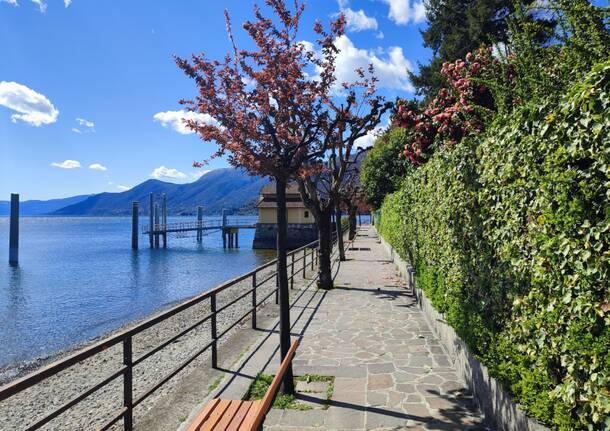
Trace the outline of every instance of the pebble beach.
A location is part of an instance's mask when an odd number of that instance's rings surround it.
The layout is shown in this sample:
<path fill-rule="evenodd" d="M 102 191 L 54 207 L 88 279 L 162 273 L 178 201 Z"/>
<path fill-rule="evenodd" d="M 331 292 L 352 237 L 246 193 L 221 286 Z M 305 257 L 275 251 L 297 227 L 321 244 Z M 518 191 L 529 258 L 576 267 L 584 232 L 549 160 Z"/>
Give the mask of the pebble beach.
<path fill-rule="evenodd" d="M 123 355 L 121 342 L 15 395 L 0 403 L 0 431 L 15 431 L 27 427 L 118 370 L 122 365 Z M 197 351 L 210 342 L 211 325 L 209 320 L 148 358 L 133 368 L 134 395 L 136 399 Z M 122 408 L 123 379 L 119 377 L 41 428 L 56 430 L 98 429 Z M 210 313 L 210 302 L 205 300 L 133 336 L 133 356 L 135 360 Z M 198 367 L 210 367 L 210 348 L 183 370 L 134 408 L 134 417 L 142 415 L 160 399 L 175 389 L 189 372 Z M 247 295 L 217 315 L 218 334 L 222 333 L 251 309 L 251 295 Z M 60 359 L 86 346 L 79 347 L 5 371 L 2 377 L 5 383 Z M 251 279 L 247 278 L 217 294 L 217 309 L 221 308 L 251 288 Z M 275 278 L 273 277 L 257 289 L 258 301 L 275 289 Z M 240 324 L 219 340 L 219 345 L 230 341 L 231 333 L 241 325 L 250 325 L 249 314 Z M 264 270 L 256 276 L 263 281 L 273 272 L 274 266 Z M 275 303 L 272 295 L 258 311 L 262 314 L 267 303 Z M 101 341 L 105 337 L 98 337 L 85 345 Z M 123 330 L 138 323 L 134 322 L 116 330 Z M 113 428 L 122 429 L 121 420 Z"/>

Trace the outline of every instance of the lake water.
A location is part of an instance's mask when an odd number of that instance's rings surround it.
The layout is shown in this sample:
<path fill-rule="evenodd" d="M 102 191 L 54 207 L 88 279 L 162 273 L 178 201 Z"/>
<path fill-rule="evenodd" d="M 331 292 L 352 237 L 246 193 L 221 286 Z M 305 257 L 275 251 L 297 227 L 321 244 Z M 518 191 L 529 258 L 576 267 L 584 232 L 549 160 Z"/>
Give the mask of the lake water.
<path fill-rule="evenodd" d="M 140 234 L 140 250 L 131 251 L 131 219 L 120 217 L 105 218 L 89 217 L 22 217 L 20 221 L 19 267 L 8 266 L 8 238 L 9 218 L 0 217 L 0 368 L 13 363 L 30 360 L 70 347 L 117 328 L 126 323 L 146 316 L 167 305 L 202 292 L 226 280 L 255 268 L 273 257 L 274 252 L 251 250 L 254 229 L 240 230 L 239 249 L 223 249 L 220 231 L 204 237 L 202 244 L 197 244 L 193 234 L 187 238 L 168 237 L 168 249 L 148 249 L 148 237 Z M 185 218 L 171 217 L 169 221 L 193 221 L 194 217 Z"/>

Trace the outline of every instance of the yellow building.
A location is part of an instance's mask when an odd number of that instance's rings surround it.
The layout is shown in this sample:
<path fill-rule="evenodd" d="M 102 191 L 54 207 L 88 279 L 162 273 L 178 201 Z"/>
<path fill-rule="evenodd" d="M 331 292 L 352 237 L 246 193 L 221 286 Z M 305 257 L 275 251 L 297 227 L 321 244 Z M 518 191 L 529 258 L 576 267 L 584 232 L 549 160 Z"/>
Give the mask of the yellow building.
<path fill-rule="evenodd" d="M 287 187 L 286 195 L 288 224 L 306 224 L 315 223 L 314 219 L 301 199 L 297 184 L 292 184 Z M 273 224 L 277 223 L 277 198 L 275 190 L 275 184 L 266 186 L 261 190 L 261 194 L 257 203 L 257 207 L 259 212 L 259 216 L 258 223 L 264 223 Z"/>
<path fill-rule="evenodd" d="M 288 227 L 288 247 L 291 249 L 298 248 L 317 239 L 317 230 L 314 217 L 302 201 L 297 184 L 292 184 L 287 187 L 286 196 Z M 276 249 L 277 220 L 277 197 L 274 183 L 266 186 L 261 190 L 259 199 L 256 206 L 259 212 L 253 247 L 257 249 Z"/>

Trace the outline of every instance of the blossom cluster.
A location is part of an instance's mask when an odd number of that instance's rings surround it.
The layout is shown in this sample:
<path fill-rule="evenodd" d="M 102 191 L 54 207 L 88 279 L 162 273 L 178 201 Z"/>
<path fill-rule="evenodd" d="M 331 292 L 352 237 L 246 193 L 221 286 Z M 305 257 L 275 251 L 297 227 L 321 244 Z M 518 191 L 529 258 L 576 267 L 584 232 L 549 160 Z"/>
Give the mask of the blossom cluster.
<path fill-rule="evenodd" d="M 484 127 L 483 113 L 494 109 L 494 103 L 492 95 L 489 89 L 481 80 L 492 71 L 499 68 L 499 63 L 493 59 L 491 50 L 483 47 L 474 53 L 468 53 L 465 59 L 444 63 L 441 69 L 441 74 L 446 78 L 447 87 L 440 90 L 435 97 L 425 107 L 421 108 L 405 101 L 399 101 L 394 114 L 393 123 L 397 126 L 414 130 L 413 136 L 405 145 L 404 156 L 416 165 L 424 162 L 427 154 L 431 151 L 435 142 L 452 145 L 458 142 L 465 136 L 471 133 L 481 132 Z"/>

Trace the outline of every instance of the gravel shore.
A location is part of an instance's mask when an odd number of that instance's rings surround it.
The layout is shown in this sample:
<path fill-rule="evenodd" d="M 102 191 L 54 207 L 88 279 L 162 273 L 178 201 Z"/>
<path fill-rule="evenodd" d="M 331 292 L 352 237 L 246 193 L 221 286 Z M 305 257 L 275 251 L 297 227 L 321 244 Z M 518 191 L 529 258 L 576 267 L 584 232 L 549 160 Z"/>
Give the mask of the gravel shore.
<path fill-rule="evenodd" d="M 0 403 L 0 431 L 15 431 L 25 428 L 121 368 L 123 356 L 121 343 L 119 343 Z M 134 400 L 210 341 L 210 320 L 187 334 L 145 360 L 133 368 Z M 122 407 L 123 379 L 119 377 L 46 425 L 41 429 L 56 430 L 74 430 L 95 429 L 101 426 Z M 137 358 L 188 327 L 209 313 L 211 304 L 206 300 L 165 320 L 133 337 L 133 358 Z M 149 410 L 160 399 L 180 385 L 181 380 L 197 367 L 210 367 L 210 350 L 208 350 L 136 407 L 134 413 L 136 417 Z M 251 305 L 251 296 L 247 295 L 217 315 L 218 334 L 222 332 L 247 312 Z M 251 279 L 249 278 L 226 289 L 217 296 L 217 310 L 251 288 Z M 55 357 L 29 364 L 21 373 L 45 365 L 75 351 L 61 353 Z M 272 292 L 275 286 L 275 277 L 257 289 L 258 300 Z M 262 281 L 274 271 L 273 266 L 256 275 Z M 219 345 L 227 342 L 230 338 L 230 333 L 219 340 Z M 242 320 L 241 325 L 250 325 L 250 316 Z M 3 376 L 15 378 L 16 372 Z M 115 428 L 122 429 L 120 420 Z M 273 294 L 267 302 L 274 302 Z M 88 344 L 101 340 L 101 336 Z M 135 326 L 136 322 L 125 327 Z"/>

